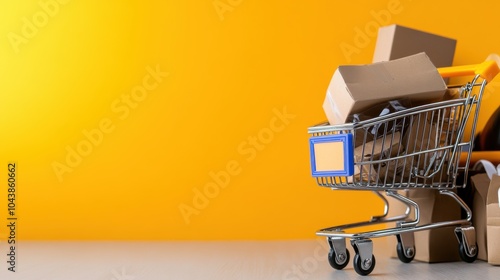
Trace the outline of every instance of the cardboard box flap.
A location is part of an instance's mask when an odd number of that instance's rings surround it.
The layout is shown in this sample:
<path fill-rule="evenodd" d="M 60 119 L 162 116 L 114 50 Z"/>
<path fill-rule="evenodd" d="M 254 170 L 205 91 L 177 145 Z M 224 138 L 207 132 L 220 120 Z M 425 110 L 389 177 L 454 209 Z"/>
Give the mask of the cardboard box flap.
<path fill-rule="evenodd" d="M 486 173 L 480 173 L 482 174 L 478 174 L 471 177 L 471 181 L 473 185 L 475 191 L 475 195 L 479 195 L 481 197 L 481 201 L 483 201 L 486 205 L 486 200 L 488 195 L 488 191 L 490 183 L 490 179 Z"/>
<path fill-rule="evenodd" d="M 492 175 L 491 182 L 490 181 L 488 192 L 486 204 L 489 206 L 489 204 L 495 204 L 496 207 L 500 209 L 499 204 L 498 191 L 500 187 L 500 176 L 495 174 Z"/>

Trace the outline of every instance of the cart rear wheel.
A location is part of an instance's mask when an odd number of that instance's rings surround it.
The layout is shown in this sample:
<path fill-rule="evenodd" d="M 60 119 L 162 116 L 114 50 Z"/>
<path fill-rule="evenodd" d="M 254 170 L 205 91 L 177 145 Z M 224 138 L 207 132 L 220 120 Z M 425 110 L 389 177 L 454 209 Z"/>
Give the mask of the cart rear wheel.
<path fill-rule="evenodd" d="M 350 254 L 348 250 L 346 248 L 345 254 L 342 254 L 337 257 L 336 256 L 336 252 L 332 249 L 330 249 L 328 256 L 328 260 L 330 264 L 333 268 L 337 270 L 341 270 L 346 267 L 349 262 L 350 256 Z"/>
<path fill-rule="evenodd" d="M 356 272 L 360 275 L 364 276 L 368 275 L 372 272 L 374 268 L 376 263 L 374 255 L 372 255 L 371 259 L 368 259 L 362 260 L 359 254 L 356 254 L 353 261 L 353 265 Z"/>
<path fill-rule="evenodd" d="M 397 245 L 397 254 L 400 261 L 404 263 L 409 263 L 414 259 L 415 255 L 415 248 L 407 248 L 406 251 L 407 251 L 405 255 L 405 250 L 401 242 L 398 242 Z M 410 255 L 410 257 L 406 256 L 409 255 Z"/>
<path fill-rule="evenodd" d="M 475 249 L 474 247 L 472 256 L 469 256 L 466 251 L 466 247 L 464 243 L 462 242 L 460 242 L 459 247 L 459 254 L 461 258 L 464 262 L 470 263 L 474 262 L 477 258 L 478 254 L 478 247 L 476 242 L 475 247 Z"/>

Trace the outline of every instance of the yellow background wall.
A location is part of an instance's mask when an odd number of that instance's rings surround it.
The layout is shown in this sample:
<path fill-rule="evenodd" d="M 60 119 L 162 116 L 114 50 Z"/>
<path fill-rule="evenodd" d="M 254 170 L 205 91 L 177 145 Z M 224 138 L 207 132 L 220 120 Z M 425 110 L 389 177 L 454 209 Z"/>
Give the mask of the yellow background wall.
<path fill-rule="evenodd" d="M 7 219 L 7 163 L 14 160 L 18 166 L 17 210 L 19 238 L 26 240 L 108 239 L 115 240 L 251 239 L 312 238 L 316 229 L 362 219 L 381 212 L 381 205 L 372 194 L 364 192 L 332 191 L 317 187 L 310 176 L 307 127 L 325 120 L 321 106 L 330 78 L 338 65 L 370 63 L 374 47 L 376 26 L 396 23 L 458 39 L 455 65 L 481 62 L 489 53 L 500 52 L 498 15 L 499 1 L 475 1 L 475 8 L 464 2 L 392 0 L 362 1 L 273 1 L 253 0 L 123 1 L 37 0 L 33 1 L 3 1 L 0 5 L 0 164 L 0 181 L 5 183 L 0 192 L 0 222 Z M 494 93 L 500 93 L 498 82 L 487 93 L 482 119 L 500 103 Z M 8 236 L 2 226 L 0 238 Z"/>

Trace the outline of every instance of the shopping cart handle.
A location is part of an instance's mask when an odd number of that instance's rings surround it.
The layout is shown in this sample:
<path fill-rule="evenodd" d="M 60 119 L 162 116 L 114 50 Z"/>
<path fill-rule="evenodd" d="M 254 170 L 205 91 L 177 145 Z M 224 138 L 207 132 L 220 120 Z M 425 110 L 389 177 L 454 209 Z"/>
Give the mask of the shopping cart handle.
<path fill-rule="evenodd" d="M 438 71 L 443 78 L 462 76 L 480 75 L 484 79 L 489 83 L 500 71 L 500 70 L 496 62 L 492 60 L 487 60 L 479 64 L 471 65 L 457 66 L 438 68 Z"/>

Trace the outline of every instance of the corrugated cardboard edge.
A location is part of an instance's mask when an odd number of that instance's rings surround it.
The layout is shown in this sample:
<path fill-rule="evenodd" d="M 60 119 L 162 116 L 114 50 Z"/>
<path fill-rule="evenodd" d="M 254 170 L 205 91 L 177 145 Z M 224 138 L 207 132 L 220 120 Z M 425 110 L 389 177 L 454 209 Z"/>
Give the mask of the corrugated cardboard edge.
<path fill-rule="evenodd" d="M 395 36 L 392 36 L 395 32 L 397 25 L 393 24 L 388 26 L 379 28 L 375 48 L 374 54 L 373 61 L 374 62 L 386 61 L 388 59 L 384 59 L 392 52 L 392 48 Z"/>
<path fill-rule="evenodd" d="M 325 113 L 330 124 L 339 124 L 337 121 L 343 119 L 342 116 L 348 114 L 347 112 L 351 111 L 353 106 L 354 105 L 352 101 L 347 99 L 345 95 L 337 95 L 334 101 L 333 95 L 334 93 L 330 91 L 332 84 L 339 83 L 343 83 L 343 78 L 338 68 L 337 68 L 331 80 L 326 93 L 323 105 L 323 109 Z M 349 95 L 352 99 L 352 95 L 350 92 L 348 87 L 346 87 L 345 90 Z M 336 103 L 342 103 L 344 106 L 340 106 Z M 339 98 L 343 98 L 342 102 L 339 102 Z"/>

